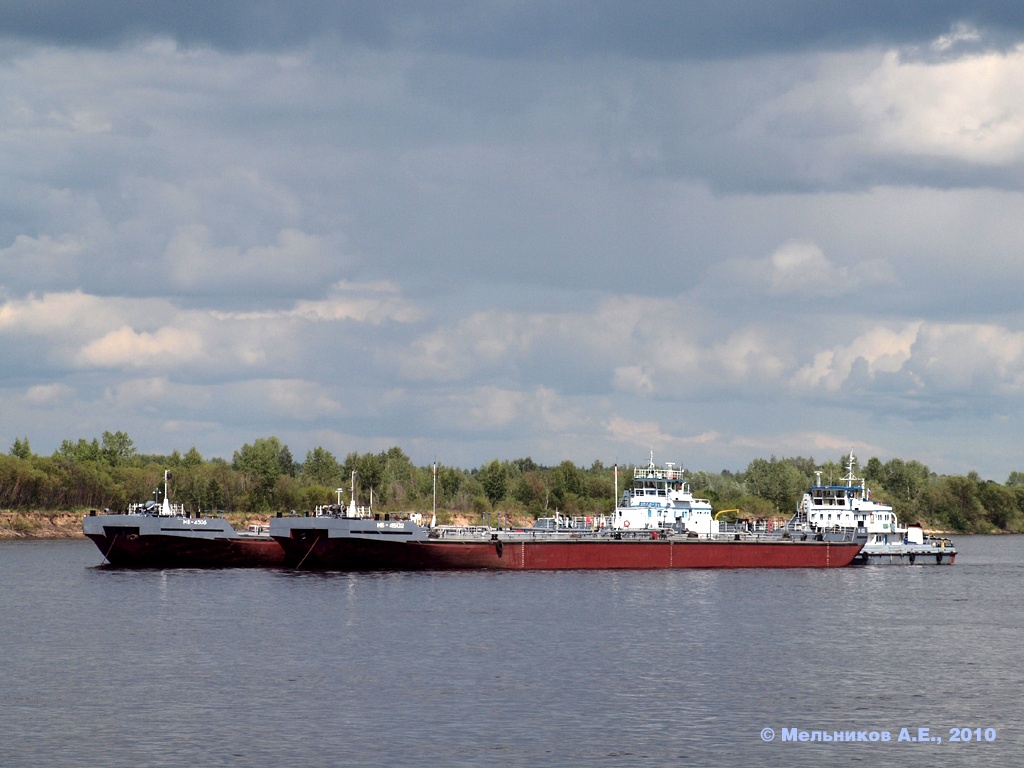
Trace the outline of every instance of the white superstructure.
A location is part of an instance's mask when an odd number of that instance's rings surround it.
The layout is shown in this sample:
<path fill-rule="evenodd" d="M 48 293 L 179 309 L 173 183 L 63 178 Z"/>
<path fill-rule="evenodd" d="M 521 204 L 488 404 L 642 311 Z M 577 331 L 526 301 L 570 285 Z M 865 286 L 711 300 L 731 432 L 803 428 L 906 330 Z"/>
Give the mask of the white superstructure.
<path fill-rule="evenodd" d="M 957 553 L 950 540 L 930 537 L 926 540 L 920 526 L 904 526 L 900 524 L 891 505 L 874 500 L 863 479 L 854 475 L 856 460 L 851 450 L 847 463 L 848 474 L 837 484 L 822 485 L 820 471 L 816 483 L 804 495 L 799 505 L 798 512 L 812 529 L 855 528 L 865 530 L 868 538 L 860 557 L 863 562 L 876 563 L 887 562 L 916 563 L 920 557 L 922 562 L 931 562 L 927 557 L 933 555 L 936 563 L 951 562 Z"/>
<path fill-rule="evenodd" d="M 655 530 L 667 528 L 682 528 L 689 532 L 704 534 L 718 533 L 719 523 L 713 519 L 712 506 L 709 500 L 694 497 L 681 467 L 669 462 L 662 468 L 655 465 L 652 452 L 649 466 L 634 468 L 633 487 L 624 491 L 620 501 L 611 518 L 611 528 L 619 530 Z"/>

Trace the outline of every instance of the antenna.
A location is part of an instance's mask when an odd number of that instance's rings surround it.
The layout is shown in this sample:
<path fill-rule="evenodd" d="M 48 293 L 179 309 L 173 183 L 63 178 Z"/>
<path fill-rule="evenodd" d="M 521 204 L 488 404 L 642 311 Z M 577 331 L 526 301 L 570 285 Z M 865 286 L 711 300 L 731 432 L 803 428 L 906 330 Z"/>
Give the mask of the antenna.
<path fill-rule="evenodd" d="M 164 472 L 164 494 L 160 514 L 164 516 L 171 516 L 172 512 L 169 500 L 169 480 L 171 477 L 169 470 L 165 469 Z"/>
<path fill-rule="evenodd" d="M 844 479 L 851 486 L 855 485 L 857 479 L 854 475 L 854 468 L 856 461 L 852 448 L 848 458 L 848 475 Z"/>
<path fill-rule="evenodd" d="M 354 469 L 351 473 L 351 488 L 350 507 L 347 516 L 352 517 L 356 516 L 355 512 L 356 508 L 355 485 L 355 478 L 357 473 Z"/>

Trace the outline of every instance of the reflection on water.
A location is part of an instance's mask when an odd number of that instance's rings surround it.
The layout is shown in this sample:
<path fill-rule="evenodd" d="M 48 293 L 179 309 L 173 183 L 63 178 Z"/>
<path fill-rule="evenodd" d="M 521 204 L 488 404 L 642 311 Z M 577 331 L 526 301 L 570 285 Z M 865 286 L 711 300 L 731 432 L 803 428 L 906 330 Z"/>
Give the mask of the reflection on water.
<path fill-rule="evenodd" d="M 1024 543 L 1020 537 L 957 537 L 960 554 L 955 567 L 867 567 L 838 570 L 748 571 L 319 574 L 252 570 L 119 571 L 96 567 L 100 557 L 90 542 L 0 542 L 0 639 L 6 654 L 2 683 L 0 766 L 534 765 L 557 766 L 692 765 L 1001 765 L 1020 752 Z M 997 728 L 996 743 L 955 745 L 781 743 L 781 729 L 898 732 L 903 727 L 947 734 L 950 727 Z M 779 735 L 769 744 L 759 734 L 769 726 Z"/>

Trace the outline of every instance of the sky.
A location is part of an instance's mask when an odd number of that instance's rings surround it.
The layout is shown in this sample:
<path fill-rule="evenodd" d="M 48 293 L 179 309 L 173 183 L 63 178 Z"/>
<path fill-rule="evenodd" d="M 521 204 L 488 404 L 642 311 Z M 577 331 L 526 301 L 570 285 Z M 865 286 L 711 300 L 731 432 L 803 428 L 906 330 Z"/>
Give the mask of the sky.
<path fill-rule="evenodd" d="M 1024 6 L 1017 2 L 934 0 L 930 2 L 501 0 L 364 2 L 183 0 L 167 3 L 6 0 L 0 7 L 0 452 L 24 436 L 44 456 L 69 441 L 126 431 L 140 453 L 199 452 L 224 458 L 260 437 L 277 436 L 299 461 L 318 446 L 340 457 L 400 446 L 415 463 L 469 467 L 527 456 L 542 464 L 675 462 L 693 470 L 742 470 L 756 457 L 915 459 L 939 474 L 977 473 L 1000 483 L 1024 465 Z"/>

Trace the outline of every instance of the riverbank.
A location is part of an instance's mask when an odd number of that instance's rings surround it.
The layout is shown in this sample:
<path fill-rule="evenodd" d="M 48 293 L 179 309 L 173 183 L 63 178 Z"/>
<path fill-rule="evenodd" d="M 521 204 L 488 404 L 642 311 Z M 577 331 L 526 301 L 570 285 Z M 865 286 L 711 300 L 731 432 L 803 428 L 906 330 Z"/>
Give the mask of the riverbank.
<path fill-rule="evenodd" d="M 82 527 L 82 515 L 74 513 L 52 513 L 0 511 L 0 539 L 54 539 L 83 538 Z"/>
<path fill-rule="evenodd" d="M 82 529 L 82 518 L 89 512 L 22 512 L 5 510 L 0 512 L 0 540 L 21 539 L 64 539 L 85 538 Z M 236 530 L 244 530 L 248 525 L 257 523 L 268 524 L 268 518 L 240 513 L 229 513 L 224 515 Z"/>

